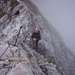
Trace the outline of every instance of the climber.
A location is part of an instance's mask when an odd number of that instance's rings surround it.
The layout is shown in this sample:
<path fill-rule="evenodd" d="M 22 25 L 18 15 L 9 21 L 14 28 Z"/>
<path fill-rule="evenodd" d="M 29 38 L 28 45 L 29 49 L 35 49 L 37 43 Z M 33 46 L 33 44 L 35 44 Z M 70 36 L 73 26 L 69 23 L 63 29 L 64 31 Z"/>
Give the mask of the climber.
<path fill-rule="evenodd" d="M 36 49 L 36 52 L 38 52 L 38 43 L 41 38 L 39 29 L 37 28 L 35 28 L 33 33 L 31 37 L 33 42 L 33 49 Z"/>

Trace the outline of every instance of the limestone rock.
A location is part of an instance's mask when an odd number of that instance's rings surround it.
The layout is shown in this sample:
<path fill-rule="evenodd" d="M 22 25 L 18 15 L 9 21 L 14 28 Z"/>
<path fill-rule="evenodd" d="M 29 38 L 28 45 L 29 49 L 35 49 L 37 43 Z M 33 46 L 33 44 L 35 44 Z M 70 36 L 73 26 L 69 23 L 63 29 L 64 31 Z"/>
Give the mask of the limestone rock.
<path fill-rule="evenodd" d="M 32 71 L 31 71 L 29 67 L 28 69 L 28 67 L 24 65 L 24 66 L 20 63 L 18 64 L 14 67 L 14 68 L 9 71 L 7 75 L 33 75 Z"/>
<path fill-rule="evenodd" d="M 25 0 L 11 0 L 9 3 L 9 0 L 2 0 L 0 4 L 0 6 L 4 6 L 2 10 L 4 11 L 0 11 L 0 13 L 6 11 L 6 13 L 3 13 L 3 16 L 1 16 L 0 21 L 0 75 L 75 75 L 75 57 L 71 51 L 66 47 L 60 35 L 52 26 L 52 25 L 47 22 L 47 21 L 41 14 L 35 5 L 29 0 L 23 1 Z M 39 53 L 37 53 L 32 47 L 32 43 L 31 36 L 33 31 L 35 27 L 38 27 L 40 30 L 41 36 L 41 40 L 39 42 L 39 49 L 38 47 Z M 19 15 L 17 15 L 13 14 L 17 11 L 19 11 Z M 11 11 L 12 9 L 12 13 Z"/>

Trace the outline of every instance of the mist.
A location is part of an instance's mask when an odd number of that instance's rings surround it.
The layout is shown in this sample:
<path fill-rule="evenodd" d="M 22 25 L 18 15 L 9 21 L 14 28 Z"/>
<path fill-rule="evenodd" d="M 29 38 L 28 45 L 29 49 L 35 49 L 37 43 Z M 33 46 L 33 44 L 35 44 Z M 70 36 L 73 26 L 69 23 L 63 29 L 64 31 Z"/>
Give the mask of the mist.
<path fill-rule="evenodd" d="M 59 32 L 62 37 L 64 41 L 64 42 L 69 49 L 75 54 L 75 0 L 31 0 L 38 8 L 43 15 L 54 28 Z"/>

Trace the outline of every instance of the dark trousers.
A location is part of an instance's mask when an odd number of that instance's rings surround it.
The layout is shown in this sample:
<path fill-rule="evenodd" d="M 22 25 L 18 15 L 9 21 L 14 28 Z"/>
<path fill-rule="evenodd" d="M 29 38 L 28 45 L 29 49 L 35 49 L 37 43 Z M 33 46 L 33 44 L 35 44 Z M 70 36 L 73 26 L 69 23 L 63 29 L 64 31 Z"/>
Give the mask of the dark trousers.
<path fill-rule="evenodd" d="M 38 51 L 38 41 L 34 41 L 33 39 L 33 47 L 36 51 L 37 53 Z"/>

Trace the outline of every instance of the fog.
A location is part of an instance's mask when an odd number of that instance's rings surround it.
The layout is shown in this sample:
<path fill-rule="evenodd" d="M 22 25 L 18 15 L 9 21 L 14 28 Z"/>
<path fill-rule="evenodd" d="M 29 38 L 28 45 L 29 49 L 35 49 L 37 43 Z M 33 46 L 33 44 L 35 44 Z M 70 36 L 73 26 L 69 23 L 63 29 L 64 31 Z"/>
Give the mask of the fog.
<path fill-rule="evenodd" d="M 49 23 L 50 21 L 50 23 L 61 35 L 67 47 L 75 54 L 75 0 L 31 0 L 38 8 L 43 15 L 48 21 Z"/>

